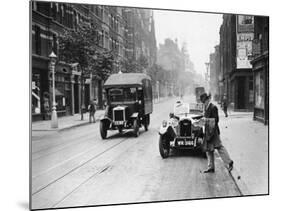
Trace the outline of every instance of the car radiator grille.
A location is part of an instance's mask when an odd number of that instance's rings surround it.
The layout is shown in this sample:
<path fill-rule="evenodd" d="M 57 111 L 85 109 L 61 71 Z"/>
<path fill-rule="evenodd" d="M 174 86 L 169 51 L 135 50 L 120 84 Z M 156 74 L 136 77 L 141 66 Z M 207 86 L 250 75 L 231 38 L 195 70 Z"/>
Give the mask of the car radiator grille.
<path fill-rule="evenodd" d="M 191 121 L 189 120 L 182 120 L 180 123 L 180 136 L 191 136 Z"/>
<path fill-rule="evenodd" d="M 123 110 L 115 110 L 114 113 L 114 121 L 124 121 L 123 115 L 124 117 Z"/>

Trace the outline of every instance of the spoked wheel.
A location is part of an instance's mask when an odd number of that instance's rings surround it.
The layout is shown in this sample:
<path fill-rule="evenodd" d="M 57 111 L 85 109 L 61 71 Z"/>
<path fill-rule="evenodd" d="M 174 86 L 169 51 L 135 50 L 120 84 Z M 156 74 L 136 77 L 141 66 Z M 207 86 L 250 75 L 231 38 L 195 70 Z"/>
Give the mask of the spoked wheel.
<path fill-rule="evenodd" d="M 134 136 L 137 137 L 139 136 L 139 120 L 137 119 L 135 119 L 133 123 Z"/>
<path fill-rule="evenodd" d="M 100 134 L 102 138 L 102 139 L 106 139 L 107 135 L 107 130 L 106 125 L 104 121 L 100 121 Z"/>
<path fill-rule="evenodd" d="M 164 136 L 160 136 L 159 139 L 159 148 L 160 154 L 162 158 L 167 158 L 169 155 L 170 150 L 170 146 L 169 146 L 165 137 Z"/>

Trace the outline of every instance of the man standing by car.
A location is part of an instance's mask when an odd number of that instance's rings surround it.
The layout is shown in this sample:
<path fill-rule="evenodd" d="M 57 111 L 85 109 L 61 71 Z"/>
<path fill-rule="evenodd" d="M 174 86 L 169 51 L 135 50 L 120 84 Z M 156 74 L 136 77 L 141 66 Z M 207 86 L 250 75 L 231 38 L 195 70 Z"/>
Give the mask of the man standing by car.
<path fill-rule="evenodd" d="M 204 147 L 206 151 L 208 163 L 208 168 L 203 172 L 206 173 L 211 173 L 215 172 L 214 150 L 217 149 L 221 157 L 230 172 L 233 168 L 233 162 L 224 146 L 222 145 L 220 137 L 220 132 L 218 124 L 219 120 L 218 112 L 218 108 L 213 104 L 209 101 L 211 101 L 211 96 L 206 93 L 204 93 L 200 95 L 200 100 L 204 105 L 204 118 L 214 118 L 215 122 L 214 129 L 211 135 L 210 133 L 207 137 L 205 132 L 204 143 Z"/>

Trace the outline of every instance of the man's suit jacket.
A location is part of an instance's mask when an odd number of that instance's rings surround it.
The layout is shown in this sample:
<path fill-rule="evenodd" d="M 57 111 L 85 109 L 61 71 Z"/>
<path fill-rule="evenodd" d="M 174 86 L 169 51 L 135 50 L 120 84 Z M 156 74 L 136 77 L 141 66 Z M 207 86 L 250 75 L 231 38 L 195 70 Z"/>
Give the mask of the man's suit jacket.
<path fill-rule="evenodd" d="M 215 120 L 215 129 L 214 134 L 211 139 L 207 141 L 207 140 L 204 141 L 205 146 L 204 146 L 207 151 L 211 151 L 215 149 L 214 148 L 221 146 L 220 134 L 220 130 L 218 124 L 219 120 L 218 109 L 214 104 L 210 103 L 207 109 L 204 114 L 204 117 L 207 118 L 214 118 Z"/>
<path fill-rule="evenodd" d="M 220 133 L 220 130 L 218 125 L 219 119 L 218 110 L 217 106 L 213 105 L 215 104 L 210 103 L 206 111 L 205 112 L 204 117 L 207 118 L 214 118 L 215 120 L 215 126 L 219 136 Z"/>

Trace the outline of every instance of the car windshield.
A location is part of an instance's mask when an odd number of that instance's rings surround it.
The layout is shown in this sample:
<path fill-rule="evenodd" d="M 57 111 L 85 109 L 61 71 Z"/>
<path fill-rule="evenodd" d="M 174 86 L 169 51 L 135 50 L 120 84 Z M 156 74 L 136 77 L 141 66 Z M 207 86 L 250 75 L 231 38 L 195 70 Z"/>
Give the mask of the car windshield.
<path fill-rule="evenodd" d="M 176 104 L 174 106 L 174 114 L 177 116 L 185 114 L 194 113 L 203 112 L 203 104 L 201 103 L 190 103 L 176 102 Z"/>
<path fill-rule="evenodd" d="M 132 102 L 136 101 L 136 88 L 113 88 L 108 91 L 108 94 L 110 102 Z"/>
<path fill-rule="evenodd" d="M 174 113 L 176 116 L 181 115 L 188 113 L 189 113 L 189 104 L 186 104 L 181 102 L 177 102 L 174 107 Z"/>

